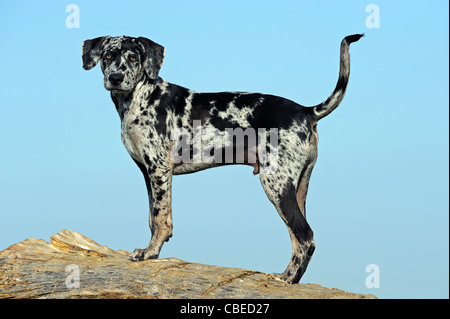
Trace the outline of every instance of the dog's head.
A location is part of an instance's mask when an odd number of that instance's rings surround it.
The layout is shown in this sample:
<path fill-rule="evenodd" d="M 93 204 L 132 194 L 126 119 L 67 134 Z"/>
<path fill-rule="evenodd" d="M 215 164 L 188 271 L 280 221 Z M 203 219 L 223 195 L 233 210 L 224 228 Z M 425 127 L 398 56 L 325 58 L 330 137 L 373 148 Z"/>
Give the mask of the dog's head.
<path fill-rule="evenodd" d="M 136 38 L 125 36 L 115 37 L 106 36 L 84 41 L 82 48 L 82 53 L 83 67 L 86 71 L 92 69 L 100 61 L 102 71 L 104 75 L 104 84 L 106 89 L 113 92 L 127 93 L 133 90 L 138 82 L 142 80 L 146 76 L 151 80 L 155 80 L 163 63 L 164 55 L 164 47 L 146 38 L 141 37 Z"/>

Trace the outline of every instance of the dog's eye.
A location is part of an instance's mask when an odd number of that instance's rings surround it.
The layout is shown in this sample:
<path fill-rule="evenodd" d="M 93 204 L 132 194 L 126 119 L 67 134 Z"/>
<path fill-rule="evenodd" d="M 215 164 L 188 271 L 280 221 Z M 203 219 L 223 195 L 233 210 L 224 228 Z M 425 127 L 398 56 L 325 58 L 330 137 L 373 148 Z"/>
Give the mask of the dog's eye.
<path fill-rule="evenodd" d="M 113 57 L 109 54 L 105 56 L 105 59 L 109 60 L 110 59 Z"/>
<path fill-rule="evenodd" d="M 132 55 L 130 55 L 129 58 L 129 60 L 133 62 L 136 61 L 136 56 Z"/>

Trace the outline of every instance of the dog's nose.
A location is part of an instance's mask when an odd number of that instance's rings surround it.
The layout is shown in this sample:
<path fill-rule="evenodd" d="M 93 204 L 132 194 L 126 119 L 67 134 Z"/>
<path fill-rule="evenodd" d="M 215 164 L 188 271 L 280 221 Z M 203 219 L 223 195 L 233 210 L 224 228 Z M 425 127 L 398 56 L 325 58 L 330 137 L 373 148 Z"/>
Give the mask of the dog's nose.
<path fill-rule="evenodd" d="M 111 84 L 116 85 L 118 85 L 123 82 L 124 76 L 123 74 L 118 73 L 114 73 L 109 76 L 109 80 Z"/>

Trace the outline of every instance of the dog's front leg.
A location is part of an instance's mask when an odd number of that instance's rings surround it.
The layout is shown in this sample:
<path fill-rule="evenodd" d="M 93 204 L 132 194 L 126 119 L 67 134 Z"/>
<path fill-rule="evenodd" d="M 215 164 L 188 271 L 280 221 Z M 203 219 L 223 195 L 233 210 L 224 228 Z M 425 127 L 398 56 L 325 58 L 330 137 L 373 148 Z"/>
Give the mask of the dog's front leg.
<path fill-rule="evenodd" d="M 164 242 L 169 240 L 172 235 L 172 217 L 171 200 L 172 174 L 171 169 L 153 169 L 138 165 L 145 177 L 149 197 L 150 209 L 149 224 L 152 235 L 149 245 L 144 249 L 135 249 L 129 258 L 133 261 L 139 261 L 158 258 L 161 249 Z"/>

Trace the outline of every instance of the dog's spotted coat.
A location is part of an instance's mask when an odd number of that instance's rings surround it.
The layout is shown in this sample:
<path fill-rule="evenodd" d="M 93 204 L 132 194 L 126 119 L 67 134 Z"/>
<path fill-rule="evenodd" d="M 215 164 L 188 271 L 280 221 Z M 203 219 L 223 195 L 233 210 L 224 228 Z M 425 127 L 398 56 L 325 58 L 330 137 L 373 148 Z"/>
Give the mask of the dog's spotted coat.
<path fill-rule="evenodd" d="M 278 129 L 278 158 L 275 172 L 263 173 L 262 165 L 271 166 L 270 162 L 261 161 L 257 149 L 245 149 L 245 164 L 253 166 L 255 174 L 260 174 L 260 180 L 267 195 L 286 224 L 292 241 L 292 257 L 285 271 L 277 276 L 290 283 L 297 283 L 306 269 L 315 248 L 312 230 L 306 221 L 305 208 L 306 195 L 310 176 L 317 157 L 317 122 L 337 107 L 343 99 L 348 81 L 350 64 L 349 43 L 359 41 L 361 34 L 345 37 L 341 43 L 339 77 L 335 90 L 326 101 L 314 107 L 305 107 L 284 98 L 265 94 L 233 92 L 209 93 L 199 93 L 165 81 L 158 76 L 164 57 L 164 48 L 148 39 L 123 36 L 119 37 L 106 36 L 84 41 L 82 50 L 83 68 L 89 70 L 100 62 L 104 77 L 105 88 L 111 92 L 111 96 L 121 120 L 121 131 L 123 144 L 144 175 L 149 197 L 150 211 L 149 223 L 152 235 L 149 245 L 144 249 L 136 249 L 129 257 L 134 261 L 158 258 L 162 246 L 172 235 L 172 218 L 171 205 L 172 175 L 191 173 L 226 163 L 192 161 L 175 163 L 170 155 L 175 143 L 171 138 L 171 133 L 178 129 L 183 129 L 191 134 L 195 133 L 194 120 L 201 124 L 202 130 L 214 129 L 224 133 L 228 129 Z M 191 155 L 197 151 L 191 144 Z M 269 133 L 266 133 L 267 143 L 269 146 Z"/>

